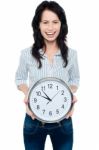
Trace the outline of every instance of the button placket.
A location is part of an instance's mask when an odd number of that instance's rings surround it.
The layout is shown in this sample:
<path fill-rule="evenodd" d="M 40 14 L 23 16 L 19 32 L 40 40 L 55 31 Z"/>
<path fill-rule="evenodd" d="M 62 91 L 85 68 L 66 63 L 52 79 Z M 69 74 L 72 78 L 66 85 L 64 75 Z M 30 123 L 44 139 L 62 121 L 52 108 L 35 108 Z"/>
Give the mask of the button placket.
<path fill-rule="evenodd" d="M 51 76 L 52 76 L 53 72 L 53 67 L 54 66 L 50 65 L 48 67 L 48 75 Z"/>
<path fill-rule="evenodd" d="M 48 61 L 48 69 L 47 67 L 48 76 L 53 76 L 54 63 L 54 59 L 52 63 L 49 63 Z"/>

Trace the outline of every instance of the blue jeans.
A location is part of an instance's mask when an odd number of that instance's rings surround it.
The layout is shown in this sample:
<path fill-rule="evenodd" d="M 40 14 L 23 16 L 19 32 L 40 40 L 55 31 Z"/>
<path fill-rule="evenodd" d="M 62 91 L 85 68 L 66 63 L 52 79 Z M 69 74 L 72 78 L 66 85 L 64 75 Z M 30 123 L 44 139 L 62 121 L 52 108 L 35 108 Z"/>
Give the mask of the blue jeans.
<path fill-rule="evenodd" d="M 25 150 L 44 150 L 44 147 L 47 134 L 48 135 L 50 136 L 53 148 L 53 150 L 72 150 L 73 142 L 73 131 L 72 120 L 71 118 L 62 120 L 60 123 L 45 123 L 44 125 L 39 121 L 37 119 L 33 120 L 32 119 L 29 115 L 26 114 L 24 122 L 24 126 L 23 131 L 24 142 Z"/>

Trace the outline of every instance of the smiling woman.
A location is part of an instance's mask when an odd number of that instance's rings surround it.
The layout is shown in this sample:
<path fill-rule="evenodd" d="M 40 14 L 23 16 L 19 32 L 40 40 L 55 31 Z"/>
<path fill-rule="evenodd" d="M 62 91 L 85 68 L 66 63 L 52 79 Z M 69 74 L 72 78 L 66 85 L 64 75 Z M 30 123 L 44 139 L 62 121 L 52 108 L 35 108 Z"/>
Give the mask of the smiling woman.
<path fill-rule="evenodd" d="M 66 114 L 67 107 L 65 105 L 68 100 L 66 98 L 67 95 L 65 90 L 59 88 L 58 84 L 52 88 L 48 86 L 43 86 L 43 92 L 42 87 L 39 86 L 35 93 L 36 95 L 32 100 L 35 105 L 36 111 L 41 113 L 41 115 L 47 115 L 48 121 L 44 122 L 41 121 L 38 116 L 35 116 L 28 106 L 29 100 L 28 94 L 31 88 L 30 87 L 36 84 L 39 80 L 44 78 L 44 82 L 49 76 L 52 84 L 52 81 L 54 86 L 53 78 L 57 78 L 63 82 L 68 85 L 69 89 L 71 89 L 73 97 L 72 103 L 74 104 L 77 100 L 73 93 L 76 92 L 79 84 L 79 70 L 77 58 L 77 52 L 74 50 L 68 47 L 66 42 L 67 38 L 68 29 L 65 12 L 62 7 L 57 3 L 53 1 L 43 1 L 37 8 L 34 15 L 32 23 L 34 42 L 32 47 L 22 50 L 20 59 L 20 63 L 17 70 L 15 79 L 18 89 L 22 91 L 25 95 L 24 101 L 26 104 L 26 115 L 24 125 L 24 140 L 25 150 L 30 150 L 34 149 L 37 150 L 44 150 L 44 148 L 46 137 L 49 133 L 51 139 L 54 150 L 72 150 L 73 144 L 73 132 L 72 121 L 71 117 L 74 109 L 70 109 L 70 113 Z M 49 117 L 57 118 L 59 116 L 65 116 L 61 120 L 57 119 L 54 123 L 50 122 L 48 118 L 53 119 Z M 47 104 L 45 105 L 40 104 L 40 96 Z M 27 85 L 28 75 L 29 73 L 29 85 Z M 48 111 L 47 106 L 50 106 Z M 45 87 L 47 89 L 44 91 Z M 45 92 L 49 91 L 49 93 Z M 64 111 L 64 115 L 62 114 Z M 54 112 L 54 116 L 53 113 L 51 113 Z M 60 90 L 61 89 L 61 93 Z"/>
<path fill-rule="evenodd" d="M 66 67 L 67 63 L 68 47 L 66 43 L 67 36 L 68 32 L 67 20 L 66 19 L 65 12 L 61 6 L 57 3 L 53 1 L 49 2 L 47 1 L 43 1 L 41 5 L 38 6 L 35 12 L 35 14 L 32 23 L 33 30 L 34 34 L 33 34 L 35 42 L 32 47 L 32 54 L 36 59 L 39 64 L 39 68 L 41 68 L 42 65 L 41 60 L 40 58 L 42 57 L 39 52 L 41 48 L 47 56 L 52 63 L 53 61 L 53 57 L 56 52 L 58 52 L 59 48 L 61 51 L 61 55 L 64 62 L 64 66 Z"/>

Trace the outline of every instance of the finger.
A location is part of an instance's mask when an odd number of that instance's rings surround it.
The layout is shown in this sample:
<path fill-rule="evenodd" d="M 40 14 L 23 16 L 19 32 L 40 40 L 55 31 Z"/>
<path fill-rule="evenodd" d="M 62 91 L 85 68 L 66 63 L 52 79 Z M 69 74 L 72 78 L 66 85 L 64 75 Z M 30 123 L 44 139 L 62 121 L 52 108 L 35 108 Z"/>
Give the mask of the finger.
<path fill-rule="evenodd" d="M 32 111 L 29 109 L 28 104 L 26 107 L 26 111 L 30 117 L 34 120 L 36 118 Z"/>
<path fill-rule="evenodd" d="M 73 98 L 72 103 L 76 103 L 78 101 L 76 97 L 77 96 L 73 96 Z"/>
<path fill-rule="evenodd" d="M 73 115 L 74 111 L 74 105 L 77 101 L 77 99 L 75 95 L 73 95 L 73 102 L 72 100 L 73 105 L 71 110 L 69 110 L 71 111 L 67 113 L 66 117 L 67 119 Z"/>
<path fill-rule="evenodd" d="M 28 104 L 29 100 L 28 102 L 28 99 L 24 99 L 24 103 L 27 104 Z"/>
<path fill-rule="evenodd" d="M 36 118 L 34 114 L 30 111 L 28 111 L 28 115 L 34 120 Z"/>
<path fill-rule="evenodd" d="M 73 115 L 73 113 L 70 113 L 66 115 L 66 119 L 67 119 Z"/>
<path fill-rule="evenodd" d="M 31 117 L 31 112 L 27 104 L 26 106 L 26 111 Z"/>
<path fill-rule="evenodd" d="M 23 102 L 27 105 L 29 103 L 26 101 Z"/>
<path fill-rule="evenodd" d="M 32 112 L 31 117 L 33 120 L 36 118 L 34 114 Z"/>
<path fill-rule="evenodd" d="M 73 107 L 69 113 L 68 111 L 68 114 L 66 116 L 67 119 L 72 116 L 74 112 L 74 108 Z"/>

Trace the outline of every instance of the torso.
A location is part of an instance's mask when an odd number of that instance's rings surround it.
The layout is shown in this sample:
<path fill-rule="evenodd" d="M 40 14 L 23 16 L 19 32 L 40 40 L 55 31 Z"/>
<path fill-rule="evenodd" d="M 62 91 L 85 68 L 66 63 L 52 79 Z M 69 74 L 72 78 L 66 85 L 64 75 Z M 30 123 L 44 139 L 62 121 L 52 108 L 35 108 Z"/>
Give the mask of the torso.
<path fill-rule="evenodd" d="M 36 60 L 35 60 L 31 54 L 31 48 L 30 48 L 23 50 L 23 52 L 26 58 L 25 59 L 27 66 L 27 67 L 29 74 L 29 87 L 31 87 L 34 83 L 43 78 L 50 77 L 54 77 L 59 78 L 66 82 L 68 85 L 69 79 L 69 72 L 68 72 L 72 64 L 72 56 L 74 55 L 75 51 L 71 49 L 69 49 L 69 55 L 70 57 L 68 59 L 68 64 L 66 68 L 63 67 L 63 60 L 60 53 L 60 49 L 53 57 L 48 57 L 45 53 L 43 56 L 44 59 L 41 59 L 42 64 L 42 68 L 38 69 L 38 65 Z M 42 49 L 40 51 L 42 54 Z"/>

